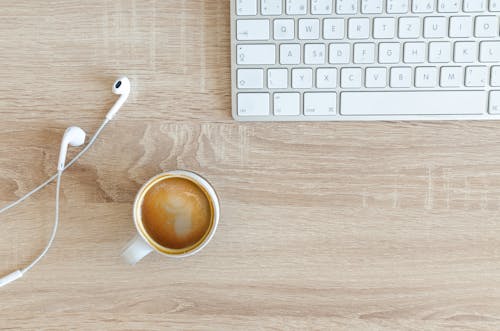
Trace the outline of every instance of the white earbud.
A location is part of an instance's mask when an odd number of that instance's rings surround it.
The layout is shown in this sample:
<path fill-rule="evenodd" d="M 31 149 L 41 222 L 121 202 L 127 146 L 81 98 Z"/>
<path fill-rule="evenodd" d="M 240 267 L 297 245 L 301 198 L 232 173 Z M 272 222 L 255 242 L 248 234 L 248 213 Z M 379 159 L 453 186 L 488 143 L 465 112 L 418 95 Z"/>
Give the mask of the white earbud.
<path fill-rule="evenodd" d="M 113 118 L 126 101 L 129 95 L 130 91 L 130 82 L 128 78 L 123 76 L 117 79 L 113 85 L 112 92 L 121 96 L 112 107 L 107 114 L 106 117 L 108 120 L 112 120 Z"/>
<path fill-rule="evenodd" d="M 64 169 L 67 152 L 68 145 L 75 147 L 80 146 L 84 144 L 86 135 L 84 131 L 80 128 L 75 126 L 71 126 L 66 129 L 61 142 L 60 152 L 59 156 L 58 167 L 57 166 L 58 171 L 62 171 Z"/>

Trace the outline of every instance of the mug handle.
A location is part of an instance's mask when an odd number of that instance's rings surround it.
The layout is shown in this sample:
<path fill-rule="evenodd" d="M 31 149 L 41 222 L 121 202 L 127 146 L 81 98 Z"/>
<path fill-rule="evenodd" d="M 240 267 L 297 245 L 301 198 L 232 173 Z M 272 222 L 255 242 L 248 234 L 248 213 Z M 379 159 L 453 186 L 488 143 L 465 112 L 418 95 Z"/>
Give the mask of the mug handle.
<path fill-rule="evenodd" d="M 151 252 L 154 250 L 140 235 L 137 235 L 129 241 L 123 250 L 121 256 L 124 261 L 131 265 L 134 265 Z"/>

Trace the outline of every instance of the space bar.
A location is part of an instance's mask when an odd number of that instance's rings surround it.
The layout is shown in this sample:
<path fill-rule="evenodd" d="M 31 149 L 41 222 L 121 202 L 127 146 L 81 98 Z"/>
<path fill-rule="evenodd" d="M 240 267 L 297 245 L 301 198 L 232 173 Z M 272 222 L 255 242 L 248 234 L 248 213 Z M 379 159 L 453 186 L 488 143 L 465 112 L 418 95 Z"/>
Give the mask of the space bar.
<path fill-rule="evenodd" d="M 340 114 L 345 115 L 447 115 L 469 115 L 482 114 L 485 112 L 487 103 L 487 96 L 485 92 L 481 91 L 411 91 L 407 92 L 344 92 L 341 94 L 340 107 Z"/>

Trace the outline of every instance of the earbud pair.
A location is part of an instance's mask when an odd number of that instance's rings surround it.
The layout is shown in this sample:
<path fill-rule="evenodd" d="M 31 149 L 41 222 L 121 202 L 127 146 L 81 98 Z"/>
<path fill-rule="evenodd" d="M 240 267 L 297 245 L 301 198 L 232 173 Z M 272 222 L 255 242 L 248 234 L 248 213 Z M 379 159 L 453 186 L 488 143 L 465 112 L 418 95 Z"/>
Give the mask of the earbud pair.
<path fill-rule="evenodd" d="M 68 145 L 76 147 L 83 145 L 85 141 L 86 134 L 84 130 L 79 127 L 75 126 L 71 126 L 66 129 L 61 142 L 57 171 L 64 171 L 65 163 L 67 152 Z M 120 97 L 108 112 L 105 118 L 109 121 L 113 119 L 113 118 L 126 101 L 129 95 L 130 91 L 130 80 L 126 77 L 121 77 L 115 81 L 112 88 L 112 92 L 115 94 L 120 95 Z"/>

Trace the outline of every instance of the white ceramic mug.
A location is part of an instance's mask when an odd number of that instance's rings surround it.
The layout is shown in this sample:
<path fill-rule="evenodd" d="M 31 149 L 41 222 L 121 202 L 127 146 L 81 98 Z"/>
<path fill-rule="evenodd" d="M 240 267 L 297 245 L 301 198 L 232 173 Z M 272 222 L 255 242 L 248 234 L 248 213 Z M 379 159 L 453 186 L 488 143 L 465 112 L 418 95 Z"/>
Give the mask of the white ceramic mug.
<path fill-rule="evenodd" d="M 179 258 L 190 256 L 198 252 L 204 248 L 213 237 L 219 221 L 220 209 L 219 200 L 215 191 L 208 181 L 199 175 L 193 172 L 182 170 L 175 170 L 162 173 L 155 176 L 149 180 L 141 187 L 136 196 L 133 207 L 133 220 L 138 233 L 128 243 L 125 247 L 121 256 L 128 263 L 132 265 L 136 263 L 153 251 L 157 252 L 168 257 Z M 154 241 L 145 229 L 142 222 L 141 207 L 145 194 L 156 184 L 160 181 L 169 177 L 182 178 L 187 179 L 193 182 L 204 191 L 211 205 L 212 211 L 212 217 L 210 227 L 202 238 L 195 244 L 183 249 L 172 249 L 165 247 Z"/>

